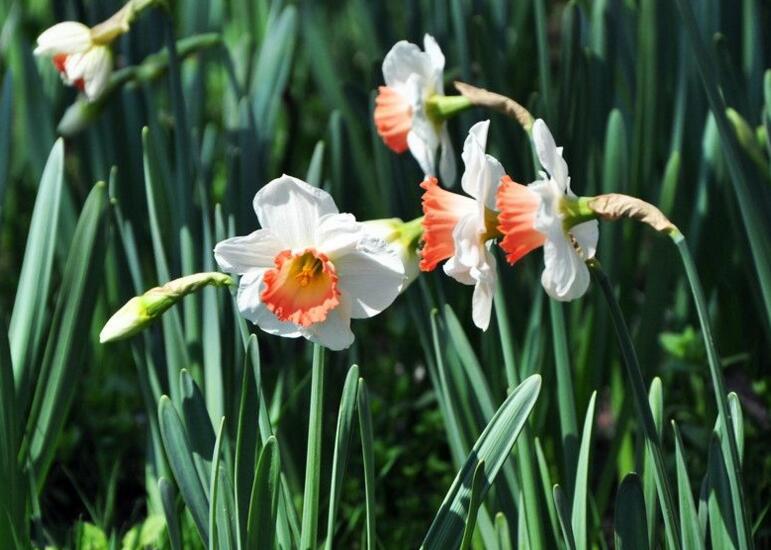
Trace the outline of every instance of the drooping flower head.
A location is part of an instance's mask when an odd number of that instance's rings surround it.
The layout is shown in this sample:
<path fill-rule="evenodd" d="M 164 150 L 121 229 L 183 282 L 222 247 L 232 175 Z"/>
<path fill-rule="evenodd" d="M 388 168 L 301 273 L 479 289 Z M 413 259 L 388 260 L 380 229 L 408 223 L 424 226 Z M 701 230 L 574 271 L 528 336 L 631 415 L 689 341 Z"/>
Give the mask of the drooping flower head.
<path fill-rule="evenodd" d="M 443 76 L 445 61 L 444 55 L 433 37 L 427 34 L 424 37 L 424 52 L 416 45 L 404 40 L 396 43 L 384 58 L 382 69 L 386 85 L 379 88 L 374 115 L 377 131 L 387 146 L 397 153 L 401 153 L 409 149 L 426 176 L 440 176 L 445 184 L 453 184 L 455 177 L 455 159 L 446 124 L 436 118 L 429 115 L 427 103 L 431 97 L 444 95 Z M 437 160 L 439 165 L 437 173 Z"/>
<path fill-rule="evenodd" d="M 499 244 L 506 251 L 508 263 L 513 264 L 530 251 L 543 245 L 545 267 L 541 279 L 543 287 L 552 298 L 563 301 L 570 301 L 583 295 L 589 287 L 590 276 L 585 261 L 594 256 L 598 239 L 598 221 L 592 220 L 572 225 L 568 211 L 571 201 L 577 197 L 571 190 L 567 164 L 562 156 L 562 148 L 557 146 L 550 131 L 542 119 L 537 119 L 532 127 L 532 138 L 542 169 L 539 179 L 527 186 L 512 181 L 509 177 L 505 177 L 497 193 L 497 208 L 499 212 L 499 230 L 503 237 Z"/>
<path fill-rule="evenodd" d="M 463 284 L 475 285 L 472 303 L 472 315 L 475 325 L 484 330 L 488 327 L 497 277 L 495 259 L 489 248 L 497 234 L 497 218 L 495 210 L 496 191 L 504 172 L 502 165 L 493 157 L 485 153 L 489 121 L 476 123 L 471 129 L 464 145 L 462 156 L 465 168 L 461 183 L 463 189 L 469 196 L 452 193 L 440 188 L 436 178 L 428 178 L 420 186 L 425 190 L 422 200 L 424 215 L 424 242 L 420 267 L 424 271 L 433 270 L 440 261 L 448 260 L 443 266 L 445 273 Z"/>
<path fill-rule="evenodd" d="M 242 315 L 268 333 L 292 338 L 302 336 L 336 351 L 349 347 L 355 338 L 350 328 L 350 318 L 366 318 L 374 316 L 390 305 L 397 296 L 405 276 L 402 262 L 384 241 L 373 236 L 350 214 L 340 214 L 330 194 L 298 179 L 285 175 L 270 182 L 257 193 L 254 199 L 254 209 L 262 228 L 248 235 L 227 239 L 217 244 L 213 252 L 221 271 L 241 275 L 237 299 L 238 308 Z"/>
<path fill-rule="evenodd" d="M 50 56 L 64 83 L 75 87 L 86 94 L 91 101 L 100 95 L 107 83 L 112 70 L 113 64 L 112 54 L 108 45 L 94 39 L 92 29 L 82 23 L 69 21 L 56 24 L 45 31 L 37 38 L 37 46 L 33 54 Z"/>

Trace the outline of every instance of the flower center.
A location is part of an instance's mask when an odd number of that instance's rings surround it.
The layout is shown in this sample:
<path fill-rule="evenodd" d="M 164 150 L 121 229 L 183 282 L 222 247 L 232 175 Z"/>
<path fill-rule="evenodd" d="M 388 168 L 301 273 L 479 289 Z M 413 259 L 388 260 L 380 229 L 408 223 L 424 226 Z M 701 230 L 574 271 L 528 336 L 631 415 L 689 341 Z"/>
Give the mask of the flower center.
<path fill-rule="evenodd" d="M 324 321 L 330 311 L 339 305 L 338 277 L 333 264 L 328 257 L 312 248 L 308 248 L 302 252 L 293 254 L 290 250 L 281 251 L 274 260 L 275 267 L 266 272 L 263 279 L 265 285 L 260 296 L 263 303 L 278 319 L 305 327 Z"/>
<path fill-rule="evenodd" d="M 498 229 L 503 238 L 500 242 L 500 246 L 504 249 L 508 263 L 513 264 L 530 252 L 544 243 L 546 237 L 534 228 L 536 214 L 540 201 L 539 196 L 525 186 L 515 182 L 508 176 L 503 176 L 497 194 L 496 208 L 500 211 L 498 216 L 499 224 Z"/>

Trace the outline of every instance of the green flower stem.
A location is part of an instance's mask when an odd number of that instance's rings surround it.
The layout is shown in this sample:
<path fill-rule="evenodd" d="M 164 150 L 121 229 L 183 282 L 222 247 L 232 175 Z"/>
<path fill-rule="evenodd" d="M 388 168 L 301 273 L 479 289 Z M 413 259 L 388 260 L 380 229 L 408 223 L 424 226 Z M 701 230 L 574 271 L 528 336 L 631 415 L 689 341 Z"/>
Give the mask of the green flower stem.
<path fill-rule="evenodd" d="M 440 122 L 448 119 L 463 111 L 470 109 L 473 105 L 471 101 L 466 97 L 462 95 L 446 96 L 435 94 L 426 100 L 426 110 L 429 117 L 434 120 Z"/>
<path fill-rule="evenodd" d="M 575 198 L 566 196 L 560 203 L 560 210 L 563 215 L 563 226 L 566 231 L 579 224 L 598 218 L 597 214 L 591 207 L 590 202 L 593 197 L 579 197 Z"/>
<path fill-rule="evenodd" d="M 320 344 L 314 344 L 311 387 L 310 408 L 304 494 L 302 516 L 300 550 L 310 550 L 316 547 L 317 541 L 321 463 L 321 452 L 323 417 L 323 404 L 325 371 L 324 349 Z"/>
<path fill-rule="evenodd" d="M 673 494 L 665 466 L 660 440 L 658 436 L 649 403 L 646 388 L 628 328 L 607 276 L 602 269 L 598 261 L 593 259 L 587 262 L 593 277 L 599 284 L 609 308 L 612 321 L 615 329 L 635 407 L 644 432 L 646 443 L 652 455 L 656 474 L 656 481 L 665 527 L 665 533 L 669 548 L 681 548 L 679 535 L 680 531 L 674 505 Z"/>
<path fill-rule="evenodd" d="M 717 403 L 721 427 L 729 451 L 726 455 L 726 462 L 735 522 L 737 530 L 739 547 L 744 550 L 753 546 L 749 525 L 745 508 L 741 479 L 741 469 L 735 433 L 727 398 L 727 393 L 719 356 L 715 344 L 710 325 L 706 303 L 700 281 L 691 255 L 684 236 L 679 231 L 670 234 L 677 248 L 683 263 L 696 307 L 704 339 L 713 386 Z"/>

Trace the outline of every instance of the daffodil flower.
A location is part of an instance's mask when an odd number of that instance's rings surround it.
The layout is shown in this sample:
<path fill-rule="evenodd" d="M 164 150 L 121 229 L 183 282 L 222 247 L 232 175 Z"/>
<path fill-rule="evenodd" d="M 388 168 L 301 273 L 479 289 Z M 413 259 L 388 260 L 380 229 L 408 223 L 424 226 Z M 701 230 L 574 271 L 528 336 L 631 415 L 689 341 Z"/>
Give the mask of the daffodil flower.
<path fill-rule="evenodd" d="M 379 88 L 374 115 L 377 131 L 387 146 L 397 153 L 402 153 L 409 149 L 426 176 L 440 176 L 445 184 L 452 185 L 455 179 L 455 157 L 447 128 L 441 117 L 431 113 L 431 101 L 444 96 L 443 77 L 445 58 L 435 39 L 427 33 L 424 37 L 424 52 L 416 45 L 404 40 L 396 43 L 387 54 L 383 62 L 382 69 L 386 85 Z M 437 159 L 439 166 L 437 174 Z"/>
<path fill-rule="evenodd" d="M 567 164 L 562 156 L 562 148 L 557 146 L 551 133 L 543 120 L 537 119 L 532 127 L 532 137 L 539 161 L 543 169 L 539 174 L 540 178 L 527 186 L 514 182 L 509 176 L 504 177 L 498 191 L 496 205 L 499 212 L 499 230 L 503 237 L 499 244 L 505 250 L 508 263 L 513 264 L 529 252 L 543 245 L 545 266 L 541 279 L 543 287 L 552 298 L 562 301 L 570 301 L 582 296 L 588 288 L 591 276 L 584 262 L 595 255 L 598 238 L 598 220 L 577 222 L 582 218 L 573 215 L 573 208 L 577 203 L 577 196 L 571 191 Z"/>
<path fill-rule="evenodd" d="M 99 96 L 105 87 L 112 71 L 113 63 L 112 54 L 108 45 L 95 41 L 90 27 L 78 22 L 69 21 L 56 24 L 45 31 L 38 37 L 35 55 L 45 55 L 51 57 L 55 67 L 67 85 L 74 86 L 86 94 L 89 100 L 94 100 Z"/>
<path fill-rule="evenodd" d="M 496 191 L 504 172 L 502 165 L 493 157 L 485 153 L 489 121 L 476 123 L 471 129 L 464 145 L 462 156 L 465 166 L 461 182 L 462 188 L 470 197 L 449 192 L 440 188 L 435 178 L 428 178 L 421 185 L 425 191 L 422 200 L 424 215 L 424 243 L 420 268 L 425 271 L 433 270 L 439 262 L 449 259 L 443 266 L 445 273 L 461 283 L 475 286 L 472 301 L 472 317 L 476 326 L 484 330 L 488 328 L 497 277 L 495 258 L 490 249 L 497 232 L 497 218 L 495 210 Z"/>
<path fill-rule="evenodd" d="M 334 351 L 350 347 L 355 338 L 349 326 L 352 318 L 368 318 L 378 314 L 395 300 L 405 278 L 402 262 L 384 241 L 372 235 L 350 214 L 340 213 L 329 194 L 298 179 L 285 175 L 270 182 L 255 195 L 253 206 L 262 228 L 248 235 L 227 239 L 215 245 L 214 254 L 221 271 L 241 275 L 237 298 L 238 309 L 244 317 L 269 333 L 292 338 L 302 336 Z"/>

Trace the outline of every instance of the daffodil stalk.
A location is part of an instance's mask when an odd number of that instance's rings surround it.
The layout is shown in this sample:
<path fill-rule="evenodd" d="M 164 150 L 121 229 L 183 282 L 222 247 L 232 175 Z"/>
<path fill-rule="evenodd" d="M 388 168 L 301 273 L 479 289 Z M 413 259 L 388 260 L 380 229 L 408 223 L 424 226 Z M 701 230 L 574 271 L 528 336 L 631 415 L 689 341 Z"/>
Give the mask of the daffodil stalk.
<path fill-rule="evenodd" d="M 166 311 L 186 296 L 206 286 L 225 287 L 233 285 L 233 281 L 230 276 L 217 272 L 198 273 L 173 280 L 159 287 L 153 288 L 141 295 L 131 299 L 113 315 L 107 322 L 100 333 L 100 343 L 106 343 L 121 340 L 134 335 L 144 329 L 157 319 Z"/>
<path fill-rule="evenodd" d="M 139 64 L 123 68 L 112 73 L 102 93 L 95 100 L 90 100 L 86 97 L 79 97 L 64 113 L 58 125 L 57 130 L 60 135 L 67 137 L 73 136 L 85 129 L 99 116 L 110 97 L 125 85 L 133 85 L 151 82 L 156 80 L 166 72 L 169 66 L 168 49 L 164 49 L 147 57 Z M 205 33 L 181 39 L 177 42 L 177 51 L 181 60 L 194 55 L 204 50 L 220 46 L 222 42 L 220 35 L 215 33 Z"/>

